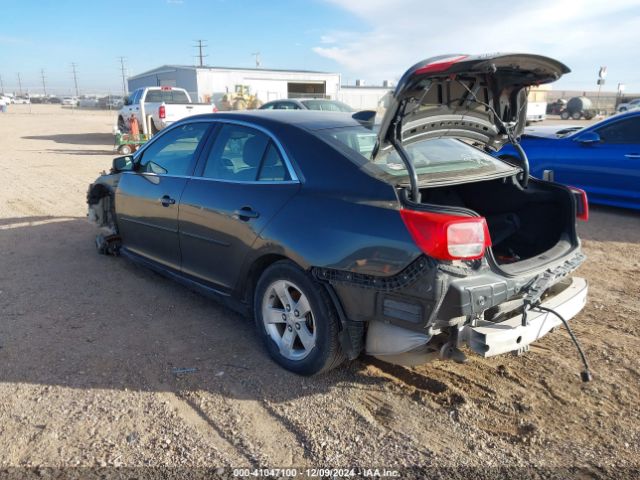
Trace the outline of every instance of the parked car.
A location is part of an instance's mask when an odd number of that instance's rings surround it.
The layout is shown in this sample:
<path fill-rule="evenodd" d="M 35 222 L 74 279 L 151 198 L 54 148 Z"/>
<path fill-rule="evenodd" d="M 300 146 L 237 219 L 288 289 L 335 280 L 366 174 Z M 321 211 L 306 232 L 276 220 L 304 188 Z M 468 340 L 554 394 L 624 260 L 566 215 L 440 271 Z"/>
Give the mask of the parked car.
<path fill-rule="evenodd" d="M 622 113 L 627 111 L 636 109 L 640 108 L 640 97 L 639 99 L 635 99 L 628 102 L 619 104 L 616 109 L 617 114 L 618 113 Z"/>
<path fill-rule="evenodd" d="M 354 109 L 342 102 L 335 100 L 311 98 L 301 98 L 299 99 L 285 99 L 268 102 L 261 106 L 260 109 L 269 110 L 273 109 L 278 110 L 314 110 L 334 112 L 354 112 Z"/>
<path fill-rule="evenodd" d="M 552 171 L 556 182 L 575 186 L 586 191 L 592 203 L 628 208 L 640 209 L 640 110 L 635 110 L 613 116 L 587 127 L 565 127 L 553 126 L 533 127 L 526 129 L 520 143 L 527 153 L 532 175 L 542 178 L 545 171 Z M 517 156 L 513 146 L 507 145 L 495 155 L 504 157 Z"/>
<path fill-rule="evenodd" d="M 81 108 L 96 108 L 99 106 L 99 102 L 97 98 L 95 97 L 83 97 L 85 98 L 80 98 L 78 101 L 78 106 Z"/>
<path fill-rule="evenodd" d="M 62 105 L 69 106 L 78 106 L 79 102 L 78 98 L 76 97 L 63 97 L 61 103 Z"/>
<path fill-rule="evenodd" d="M 159 133 L 132 156 L 115 158 L 111 172 L 98 178 L 88 191 L 89 217 L 103 229 L 95 242 L 101 253 L 119 253 L 220 300 L 253 318 L 270 355 L 283 367 L 301 374 L 313 374 L 330 369 L 364 351 L 390 362 L 416 364 L 438 357 L 463 361 L 462 344 L 484 357 L 522 350 L 561 323 L 554 315 L 572 319 L 586 304 L 587 285 L 584 279 L 569 276 L 583 261 L 575 220 L 589 216 L 584 192 L 563 185 L 527 177 L 526 163 L 517 165 L 488 155 L 483 149 L 497 149 L 508 140 L 506 125 L 517 137 L 525 126 L 526 86 L 554 81 L 569 71 L 562 63 L 539 55 L 495 55 L 438 57 L 414 65 L 401 77 L 382 122 L 376 126 L 370 112 L 331 113 L 303 110 L 292 112 L 261 110 L 213 114 L 186 118 Z"/>
<path fill-rule="evenodd" d="M 12 103 L 17 104 L 30 104 L 30 98 L 25 96 L 17 96 L 12 99 Z"/>
<path fill-rule="evenodd" d="M 118 115 L 117 126 L 121 132 L 129 132 L 129 120 L 132 115 L 136 118 L 142 132 L 154 134 L 176 122 L 189 116 L 217 111 L 216 107 L 209 104 L 201 104 L 193 103 L 187 91 L 181 88 L 161 86 L 163 87 L 149 87 L 137 89 L 126 99 Z M 147 123 L 148 119 L 151 131 L 147 132 Z"/>

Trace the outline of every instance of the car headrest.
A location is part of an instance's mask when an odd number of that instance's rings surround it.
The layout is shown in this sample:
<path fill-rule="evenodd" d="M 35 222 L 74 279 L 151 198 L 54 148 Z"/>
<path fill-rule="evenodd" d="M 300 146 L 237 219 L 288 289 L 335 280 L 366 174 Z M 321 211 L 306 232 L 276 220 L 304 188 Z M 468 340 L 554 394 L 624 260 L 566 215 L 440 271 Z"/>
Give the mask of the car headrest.
<path fill-rule="evenodd" d="M 254 136 L 245 141 L 243 152 L 243 159 L 244 163 L 253 168 L 258 168 L 264 152 L 266 144 L 266 140 L 260 136 Z"/>

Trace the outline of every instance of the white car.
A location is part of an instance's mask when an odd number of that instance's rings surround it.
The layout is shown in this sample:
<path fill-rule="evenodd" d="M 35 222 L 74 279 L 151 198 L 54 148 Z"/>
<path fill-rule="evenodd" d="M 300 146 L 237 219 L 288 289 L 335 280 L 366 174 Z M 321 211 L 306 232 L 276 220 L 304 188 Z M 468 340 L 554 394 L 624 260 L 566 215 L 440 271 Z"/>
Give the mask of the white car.
<path fill-rule="evenodd" d="M 75 97 L 63 97 L 62 100 L 62 105 L 74 106 L 78 106 L 78 99 Z"/>
<path fill-rule="evenodd" d="M 27 97 L 15 97 L 12 102 L 12 103 L 17 104 L 28 104 L 30 103 L 30 99 Z"/>
<path fill-rule="evenodd" d="M 640 99 L 635 99 L 628 102 L 619 104 L 616 109 L 616 112 L 619 113 L 625 112 L 630 110 L 634 110 L 640 108 Z"/>

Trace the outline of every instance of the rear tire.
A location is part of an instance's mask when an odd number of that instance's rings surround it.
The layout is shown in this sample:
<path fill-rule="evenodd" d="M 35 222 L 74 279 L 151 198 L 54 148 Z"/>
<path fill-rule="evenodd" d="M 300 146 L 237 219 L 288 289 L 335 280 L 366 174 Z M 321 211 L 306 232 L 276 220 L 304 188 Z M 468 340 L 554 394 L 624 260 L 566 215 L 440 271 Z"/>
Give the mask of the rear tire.
<path fill-rule="evenodd" d="M 580 120 L 582 116 L 583 115 L 579 112 L 574 112 L 571 116 L 572 119 L 575 120 Z"/>
<path fill-rule="evenodd" d="M 566 120 L 570 118 L 570 115 L 568 111 L 564 111 L 560 113 L 560 115 L 561 119 Z"/>
<path fill-rule="evenodd" d="M 300 375 L 313 375 L 333 369 L 342 363 L 345 359 L 340 347 L 338 336 L 340 323 L 334 307 L 326 291 L 307 274 L 290 261 L 284 260 L 275 263 L 266 269 L 257 283 L 254 298 L 254 314 L 257 328 L 271 357 L 284 368 Z"/>

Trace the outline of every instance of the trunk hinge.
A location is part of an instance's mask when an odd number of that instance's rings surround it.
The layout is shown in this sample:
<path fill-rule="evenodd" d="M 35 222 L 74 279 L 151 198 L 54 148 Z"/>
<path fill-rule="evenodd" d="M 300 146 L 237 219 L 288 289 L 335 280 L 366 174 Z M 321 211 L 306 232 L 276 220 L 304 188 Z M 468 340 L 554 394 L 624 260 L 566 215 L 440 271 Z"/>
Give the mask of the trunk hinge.
<path fill-rule="evenodd" d="M 407 103 L 404 99 L 393 121 L 392 127 L 390 130 L 390 143 L 398 153 L 400 158 L 406 167 L 409 175 L 411 190 L 411 200 L 416 203 L 420 203 L 421 199 L 421 196 L 418 184 L 418 177 L 417 172 L 407 152 L 402 145 L 402 119 L 404 115 Z"/>

